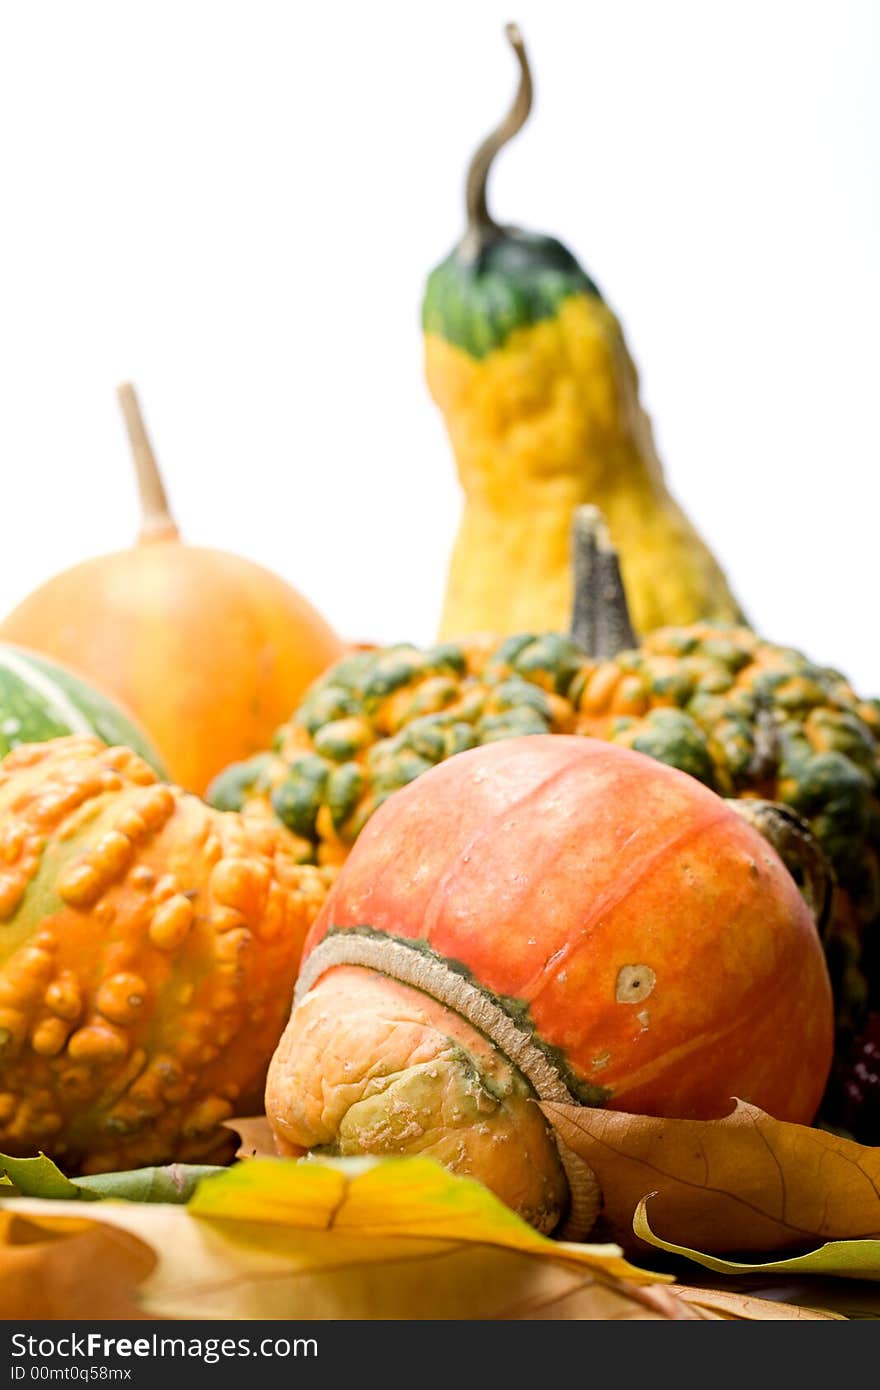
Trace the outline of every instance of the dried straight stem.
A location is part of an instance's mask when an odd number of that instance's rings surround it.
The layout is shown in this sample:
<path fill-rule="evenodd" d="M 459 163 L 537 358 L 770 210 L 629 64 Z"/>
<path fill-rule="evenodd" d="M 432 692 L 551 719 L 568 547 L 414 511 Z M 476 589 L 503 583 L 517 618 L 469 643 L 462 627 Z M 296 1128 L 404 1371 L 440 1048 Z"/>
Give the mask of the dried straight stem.
<path fill-rule="evenodd" d="M 571 628 L 572 638 L 592 657 L 601 661 L 637 645 L 631 622 L 617 554 L 613 546 L 601 512 L 594 506 L 583 505 L 575 511 L 572 531 L 574 582 L 574 601 Z"/>
<path fill-rule="evenodd" d="M 156 458 L 146 428 L 136 393 L 132 383 L 124 383 L 116 389 L 125 422 L 134 460 L 141 506 L 141 525 L 139 538 L 141 542 L 176 538 L 179 533 L 173 518 Z"/>

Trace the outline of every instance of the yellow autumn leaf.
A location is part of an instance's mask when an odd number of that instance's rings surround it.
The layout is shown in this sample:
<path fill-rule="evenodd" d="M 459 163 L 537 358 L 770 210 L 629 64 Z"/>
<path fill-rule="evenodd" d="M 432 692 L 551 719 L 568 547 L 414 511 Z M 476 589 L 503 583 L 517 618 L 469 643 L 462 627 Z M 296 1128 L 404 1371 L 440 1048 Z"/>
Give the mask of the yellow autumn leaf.
<path fill-rule="evenodd" d="M 450 1175 L 436 1163 L 423 1159 L 325 1163 L 254 1158 L 202 1183 L 189 1207 L 109 1201 L 89 1204 L 88 1218 L 121 1230 L 149 1247 L 159 1259 L 138 1290 L 142 1310 L 152 1316 L 175 1318 L 465 1319 L 508 1318 L 659 1319 L 700 1317 L 704 1315 L 654 1281 L 655 1277 L 626 1263 L 616 1247 L 568 1245 L 540 1237 L 477 1183 Z M 76 1217 L 81 1232 L 83 1208 L 77 1203 L 16 1198 L 14 1212 L 37 1223 Z M 103 1278 L 96 1265 L 94 1283 Z"/>
<path fill-rule="evenodd" d="M 614 1239 L 632 1246 L 633 1219 L 642 1198 L 652 1192 L 652 1223 L 677 1245 L 713 1253 L 732 1251 L 779 1251 L 807 1246 L 820 1241 L 873 1244 L 864 1238 L 880 1236 L 880 1148 L 871 1148 L 820 1130 L 776 1120 L 750 1105 L 738 1101 L 732 1114 L 714 1121 L 674 1120 L 549 1103 L 542 1107 L 563 1141 L 592 1167 L 603 1193 L 603 1221 Z"/>
<path fill-rule="evenodd" d="M 431 1238 L 496 1245 L 558 1259 L 567 1258 L 640 1283 L 656 1282 L 660 1278 L 625 1261 L 617 1245 L 566 1243 L 543 1237 L 482 1185 L 471 1179 L 453 1176 L 436 1161 L 424 1158 L 354 1159 L 293 1162 L 289 1160 L 263 1158 L 239 1164 L 199 1186 L 187 1209 L 194 1215 L 224 1219 L 235 1218 L 293 1225 L 372 1237 Z"/>

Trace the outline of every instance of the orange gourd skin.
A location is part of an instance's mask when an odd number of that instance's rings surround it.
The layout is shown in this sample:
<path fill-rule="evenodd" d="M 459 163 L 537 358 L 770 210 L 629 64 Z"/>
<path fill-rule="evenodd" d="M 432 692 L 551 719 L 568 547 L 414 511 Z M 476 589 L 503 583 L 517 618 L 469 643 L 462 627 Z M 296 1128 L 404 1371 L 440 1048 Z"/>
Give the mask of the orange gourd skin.
<path fill-rule="evenodd" d="M 223 766 L 262 750 L 311 682 L 345 651 L 345 646 L 315 609 L 283 580 L 250 561 L 220 551 L 186 545 L 175 536 L 144 540 L 131 549 L 89 560 L 53 578 L 23 601 L 0 625 L 0 639 L 21 644 L 65 662 L 129 708 L 152 737 L 173 780 L 200 795 Z"/>
<path fill-rule="evenodd" d="M 721 800 L 694 779 L 638 753 L 577 736 L 532 736 L 485 745 L 444 762 L 387 800 L 362 831 L 309 936 L 303 960 L 328 933 L 361 928 L 415 941 L 460 967 L 492 995 L 515 999 L 543 1043 L 558 1052 L 580 1081 L 608 1089 L 607 1105 L 636 1113 L 703 1118 L 726 1114 L 735 1095 L 782 1119 L 808 1124 L 818 1108 L 832 1059 L 832 997 L 822 948 L 808 909 L 774 850 Z"/>
<path fill-rule="evenodd" d="M 69 1170 L 104 1171 L 178 1160 L 203 1161 L 228 1153 L 230 1136 L 220 1122 L 257 1106 L 266 1068 L 286 1019 L 304 937 L 326 893 L 320 872 L 296 863 L 283 832 L 209 809 L 195 797 L 158 781 L 150 768 L 128 748 L 108 748 L 88 736 L 19 747 L 0 764 L 0 1151 L 14 1154 L 51 1153 Z"/>

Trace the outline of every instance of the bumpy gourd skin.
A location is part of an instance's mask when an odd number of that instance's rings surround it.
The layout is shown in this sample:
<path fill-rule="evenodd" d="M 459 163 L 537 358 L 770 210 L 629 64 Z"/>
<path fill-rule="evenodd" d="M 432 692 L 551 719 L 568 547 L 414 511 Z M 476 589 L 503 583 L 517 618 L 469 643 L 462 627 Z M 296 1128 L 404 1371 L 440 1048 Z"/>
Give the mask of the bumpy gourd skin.
<path fill-rule="evenodd" d="M 342 862 L 368 818 L 388 795 L 456 752 L 504 737 L 535 733 L 579 733 L 624 744 L 687 772 L 726 797 L 757 797 L 787 803 L 810 822 L 841 882 L 827 946 L 841 1024 L 849 1027 L 865 1007 L 864 951 L 874 972 L 880 908 L 880 703 L 861 700 L 840 674 L 814 664 L 799 652 L 767 643 L 745 628 L 693 627 L 655 632 L 637 649 L 600 663 L 589 658 L 569 639 L 554 633 L 444 644 L 423 651 L 406 645 L 350 656 L 316 683 L 290 722 L 278 732 L 275 752 L 228 769 L 211 791 L 223 807 L 272 810 L 299 839 L 301 855 L 325 863 Z"/>
<path fill-rule="evenodd" d="M 321 872 L 299 866 L 279 828 L 218 813 L 182 790 L 159 783 L 151 769 L 128 748 L 103 746 L 96 738 L 72 737 L 17 749 L 0 766 L 0 1151 L 16 1154 L 51 1153 L 69 1170 L 92 1172 L 178 1160 L 205 1160 L 228 1149 L 229 1137 L 220 1122 L 257 1104 L 265 1071 L 286 1018 L 304 937 L 327 893 Z"/>
<path fill-rule="evenodd" d="M 530 1223 L 547 1232 L 556 1229 L 567 1207 L 568 1188 L 558 1151 L 528 1083 L 497 1048 L 461 1018 L 424 993 L 355 965 L 330 969 L 296 1007 L 269 1070 L 265 1109 L 282 1153 L 299 1153 L 309 1150 L 337 1155 L 432 1156 L 459 1175 L 476 1176 Z"/>
<path fill-rule="evenodd" d="M 667 488 L 648 419 L 640 404 L 637 374 L 618 320 L 571 255 L 554 240 L 505 228 L 470 264 L 459 249 L 430 276 L 424 306 L 426 376 L 431 394 L 444 416 L 464 494 L 464 509 L 451 560 L 440 637 L 491 631 L 504 635 L 524 630 L 563 629 L 572 610 L 571 528 L 574 509 L 585 503 L 600 507 L 618 553 L 636 631 L 705 619 L 733 623 L 743 617 L 716 561 Z"/>

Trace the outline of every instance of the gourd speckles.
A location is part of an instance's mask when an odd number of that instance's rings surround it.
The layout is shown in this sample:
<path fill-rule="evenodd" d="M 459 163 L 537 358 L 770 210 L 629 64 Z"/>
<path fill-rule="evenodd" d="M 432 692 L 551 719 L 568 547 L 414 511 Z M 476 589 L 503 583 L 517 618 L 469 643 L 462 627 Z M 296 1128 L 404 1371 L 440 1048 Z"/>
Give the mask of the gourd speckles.
<path fill-rule="evenodd" d="M 240 1105 L 253 1104 L 287 1011 L 303 939 L 326 894 L 326 878 L 315 868 L 298 865 L 285 833 L 269 822 L 250 826 L 234 815 L 220 814 L 178 789 L 158 784 L 148 766 L 127 748 L 104 748 L 96 739 L 73 737 L 14 751 L 0 765 L 0 1052 L 4 1064 L 0 1114 L 0 1149 L 17 1154 L 45 1148 L 73 1168 L 94 1171 L 166 1161 L 202 1159 L 225 1151 L 229 1138 L 217 1127 Z"/>

